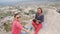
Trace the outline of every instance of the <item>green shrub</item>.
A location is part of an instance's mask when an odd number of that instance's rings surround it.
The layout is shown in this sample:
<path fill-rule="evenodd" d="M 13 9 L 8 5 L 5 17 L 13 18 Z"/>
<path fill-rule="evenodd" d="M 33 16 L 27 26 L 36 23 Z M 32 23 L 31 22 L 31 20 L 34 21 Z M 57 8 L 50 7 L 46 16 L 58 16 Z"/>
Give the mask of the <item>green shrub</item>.
<path fill-rule="evenodd" d="M 57 9 L 57 12 L 60 13 L 60 9 Z"/>
<path fill-rule="evenodd" d="M 33 10 L 29 10 L 29 13 L 33 14 L 37 13 Z"/>
<path fill-rule="evenodd" d="M 25 15 L 29 15 L 29 13 L 24 12 Z"/>
<path fill-rule="evenodd" d="M 7 32 L 11 31 L 11 24 L 7 22 L 8 23 L 4 23 L 4 30 Z"/>

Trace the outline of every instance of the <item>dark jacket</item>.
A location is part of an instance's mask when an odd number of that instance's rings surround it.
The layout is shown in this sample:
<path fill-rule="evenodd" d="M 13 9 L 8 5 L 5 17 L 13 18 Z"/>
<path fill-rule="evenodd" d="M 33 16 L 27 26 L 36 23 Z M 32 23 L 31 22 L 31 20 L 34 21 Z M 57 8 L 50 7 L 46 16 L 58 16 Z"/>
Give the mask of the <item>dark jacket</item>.
<path fill-rule="evenodd" d="M 44 22 L 44 15 L 43 14 L 40 16 L 38 16 L 38 12 L 37 14 L 36 12 L 35 19 L 42 21 L 40 22 Z"/>

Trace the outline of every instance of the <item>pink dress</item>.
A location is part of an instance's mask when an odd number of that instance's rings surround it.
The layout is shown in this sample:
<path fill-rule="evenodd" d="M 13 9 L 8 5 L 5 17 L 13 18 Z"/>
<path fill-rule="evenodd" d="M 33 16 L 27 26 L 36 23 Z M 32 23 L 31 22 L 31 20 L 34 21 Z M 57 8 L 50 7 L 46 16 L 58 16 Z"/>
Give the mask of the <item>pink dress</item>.
<path fill-rule="evenodd" d="M 13 21 L 12 30 L 12 34 L 21 34 L 21 29 L 22 31 L 23 27 L 19 22 L 20 21 L 15 20 Z"/>

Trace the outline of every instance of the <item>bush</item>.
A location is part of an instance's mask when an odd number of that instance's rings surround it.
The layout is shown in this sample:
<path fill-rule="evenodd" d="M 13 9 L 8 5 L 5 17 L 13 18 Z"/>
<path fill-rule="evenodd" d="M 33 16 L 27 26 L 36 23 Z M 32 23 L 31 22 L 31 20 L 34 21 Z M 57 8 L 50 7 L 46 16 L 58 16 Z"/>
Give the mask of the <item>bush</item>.
<path fill-rule="evenodd" d="M 1 19 L 7 16 L 12 16 L 13 15 L 12 12 L 11 13 L 10 11 L 6 13 L 2 12 L 0 14 L 0 19 Z"/>
<path fill-rule="evenodd" d="M 60 9 L 57 9 L 57 12 L 60 13 Z"/>
<path fill-rule="evenodd" d="M 4 30 L 7 32 L 11 31 L 11 26 L 10 22 L 7 22 L 3 24 L 4 26 Z"/>
<path fill-rule="evenodd" d="M 30 14 L 25 12 L 25 13 L 23 14 L 28 15 Z"/>
<path fill-rule="evenodd" d="M 33 14 L 37 13 L 33 10 L 29 10 L 29 13 Z"/>

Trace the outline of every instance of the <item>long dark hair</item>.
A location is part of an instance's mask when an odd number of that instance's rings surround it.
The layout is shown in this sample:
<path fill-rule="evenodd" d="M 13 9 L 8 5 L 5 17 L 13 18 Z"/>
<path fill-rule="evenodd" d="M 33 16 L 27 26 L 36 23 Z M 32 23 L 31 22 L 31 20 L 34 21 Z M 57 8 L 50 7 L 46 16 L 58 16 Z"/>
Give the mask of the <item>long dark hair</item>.
<path fill-rule="evenodd" d="M 41 13 L 43 13 L 42 8 L 38 7 L 40 8 L 37 8 L 37 10 L 40 9 L 41 11 Z"/>

